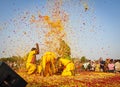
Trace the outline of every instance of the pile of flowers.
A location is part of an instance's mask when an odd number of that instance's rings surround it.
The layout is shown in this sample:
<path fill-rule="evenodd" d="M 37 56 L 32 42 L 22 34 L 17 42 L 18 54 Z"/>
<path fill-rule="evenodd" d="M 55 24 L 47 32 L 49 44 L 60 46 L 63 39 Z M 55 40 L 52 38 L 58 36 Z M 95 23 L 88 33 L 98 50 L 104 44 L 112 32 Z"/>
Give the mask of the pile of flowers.
<path fill-rule="evenodd" d="M 55 75 L 47 77 L 40 76 L 39 74 L 35 74 L 29 75 L 25 72 L 19 72 L 21 71 L 17 72 L 20 76 L 28 82 L 27 86 L 25 87 L 120 87 L 120 74 L 118 73 L 119 74 L 114 73 L 110 73 L 96 72 L 79 72 L 81 73 L 74 75 L 76 76 L 67 76 Z"/>

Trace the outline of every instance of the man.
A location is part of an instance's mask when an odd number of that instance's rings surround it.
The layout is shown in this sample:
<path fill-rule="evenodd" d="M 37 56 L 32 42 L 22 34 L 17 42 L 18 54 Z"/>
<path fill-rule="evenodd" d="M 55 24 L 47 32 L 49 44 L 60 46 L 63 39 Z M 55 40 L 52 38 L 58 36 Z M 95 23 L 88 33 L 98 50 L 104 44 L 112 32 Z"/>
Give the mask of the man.
<path fill-rule="evenodd" d="M 71 60 L 63 58 L 58 58 L 59 63 L 64 66 L 63 73 L 62 71 L 62 76 L 72 76 L 73 75 L 74 77 L 75 73 L 75 66 L 73 62 Z"/>
<path fill-rule="evenodd" d="M 41 62 L 42 69 L 44 77 L 45 76 L 50 76 L 54 74 L 55 72 L 55 64 L 56 56 L 54 52 L 46 52 L 43 56 Z"/>
<path fill-rule="evenodd" d="M 105 64 L 105 60 L 104 62 L 102 57 L 100 57 L 99 61 L 100 59 L 100 71 L 102 72 L 106 71 L 104 69 Z"/>
<path fill-rule="evenodd" d="M 83 66 L 85 70 L 85 71 L 89 71 L 91 67 L 90 62 L 92 61 L 90 60 L 89 60 L 83 64 Z"/>
<path fill-rule="evenodd" d="M 120 73 L 120 60 L 117 60 L 115 63 L 115 71 L 118 73 Z"/>
<path fill-rule="evenodd" d="M 33 74 L 35 72 L 36 68 L 36 55 L 39 54 L 39 47 L 37 42 L 36 44 L 36 48 L 32 48 L 28 55 L 28 56 L 26 64 L 27 73 L 29 74 Z"/>

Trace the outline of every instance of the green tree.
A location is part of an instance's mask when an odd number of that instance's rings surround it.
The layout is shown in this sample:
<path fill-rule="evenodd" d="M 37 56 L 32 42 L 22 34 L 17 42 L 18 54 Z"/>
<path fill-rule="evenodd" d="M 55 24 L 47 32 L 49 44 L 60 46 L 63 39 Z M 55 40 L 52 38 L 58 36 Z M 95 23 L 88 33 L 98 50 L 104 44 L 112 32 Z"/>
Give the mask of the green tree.
<path fill-rule="evenodd" d="M 87 61 L 86 57 L 84 56 L 81 57 L 81 62 L 83 63 Z"/>
<path fill-rule="evenodd" d="M 60 40 L 60 46 L 58 50 L 58 54 L 62 57 L 64 58 L 71 59 L 71 55 L 70 57 L 71 53 L 71 50 L 69 46 L 64 40 Z"/>

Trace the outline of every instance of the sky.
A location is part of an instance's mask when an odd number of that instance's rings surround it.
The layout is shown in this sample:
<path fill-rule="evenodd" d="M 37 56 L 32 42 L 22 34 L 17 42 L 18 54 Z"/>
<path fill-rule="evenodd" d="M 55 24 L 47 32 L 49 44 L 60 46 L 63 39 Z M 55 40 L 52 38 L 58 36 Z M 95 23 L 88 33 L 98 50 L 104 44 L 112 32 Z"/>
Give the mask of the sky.
<path fill-rule="evenodd" d="M 64 26 L 65 38 L 66 43 L 70 46 L 71 50 L 71 56 L 80 58 L 80 57 L 84 56 L 89 59 L 93 60 L 98 58 L 103 57 L 103 59 L 109 58 L 116 59 L 120 58 L 120 33 L 120 16 L 120 9 L 119 11 L 120 5 L 119 6 L 120 0 L 59 0 L 57 1 L 61 3 L 57 9 L 60 10 L 60 15 L 64 18 L 62 19 L 61 19 Z M 46 48 L 45 39 L 46 39 L 45 34 L 49 28 L 48 29 L 48 24 L 44 24 L 44 22 L 43 21 L 39 21 L 39 14 L 43 16 L 49 16 L 51 20 L 52 18 L 52 11 L 54 11 L 55 3 L 56 0 L 0 0 L 0 53 L 0 58 L 4 57 L 8 57 L 16 55 L 19 56 L 23 56 L 27 53 L 29 52 L 32 47 L 35 47 L 35 43 L 39 43 L 40 49 L 40 55 L 38 55 L 38 59 L 45 51 L 49 51 L 47 47 Z M 36 22 L 32 23 L 30 21 L 32 16 L 36 18 Z M 85 12 L 85 8 L 89 8 L 86 10 Z M 68 16 L 67 17 L 63 17 L 64 16 Z"/>

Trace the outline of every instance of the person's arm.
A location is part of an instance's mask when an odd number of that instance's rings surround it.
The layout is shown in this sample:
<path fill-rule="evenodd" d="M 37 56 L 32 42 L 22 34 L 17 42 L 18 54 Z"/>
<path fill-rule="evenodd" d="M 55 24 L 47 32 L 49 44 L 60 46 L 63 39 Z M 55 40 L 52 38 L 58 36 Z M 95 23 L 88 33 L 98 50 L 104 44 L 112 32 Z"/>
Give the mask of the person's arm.
<path fill-rule="evenodd" d="M 43 73 L 45 71 L 46 63 L 46 57 L 45 54 L 42 58 L 42 65 Z"/>
<path fill-rule="evenodd" d="M 36 60 L 36 58 L 37 57 L 33 56 L 31 62 L 31 63 L 35 64 Z"/>
<path fill-rule="evenodd" d="M 36 54 L 39 54 L 39 46 L 37 42 L 36 45 Z"/>

